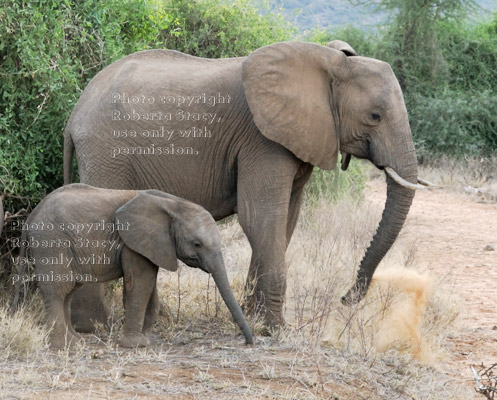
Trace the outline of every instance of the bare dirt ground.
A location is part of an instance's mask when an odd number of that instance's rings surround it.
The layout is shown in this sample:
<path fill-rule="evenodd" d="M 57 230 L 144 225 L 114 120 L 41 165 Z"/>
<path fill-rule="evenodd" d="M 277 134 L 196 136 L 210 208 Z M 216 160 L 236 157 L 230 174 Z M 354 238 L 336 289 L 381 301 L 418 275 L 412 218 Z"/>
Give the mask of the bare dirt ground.
<path fill-rule="evenodd" d="M 497 203 L 486 201 L 483 196 L 472 196 L 443 189 L 417 191 L 402 234 L 416 241 L 419 260 L 429 269 L 445 280 L 445 286 L 438 289 L 454 292 L 458 300 L 459 317 L 453 332 L 448 333 L 446 338 L 449 352 L 444 368 L 448 374 L 459 380 L 466 382 L 468 386 L 473 388 L 475 384 L 470 366 L 483 363 L 487 366 L 497 363 Z M 368 183 L 366 199 L 380 206 L 385 202 L 385 184 L 379 180 L 373 180 Z M 480 395 L 475 394 L 475 398 L 485 398 Z"/>

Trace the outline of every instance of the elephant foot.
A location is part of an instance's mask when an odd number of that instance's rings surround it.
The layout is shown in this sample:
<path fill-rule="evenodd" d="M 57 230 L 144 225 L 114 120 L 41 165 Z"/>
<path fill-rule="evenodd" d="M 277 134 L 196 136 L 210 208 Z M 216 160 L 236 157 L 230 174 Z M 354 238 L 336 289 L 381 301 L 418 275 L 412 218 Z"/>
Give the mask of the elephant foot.
<path fill-rule="evenodd" d="M 150 345 L 150 341 L 144 334 L 140 333 L 135 333 L 133 334 L 125 334 L 121 340 L 119 341 L 119 345 L 122 347 L 128 348 L 145 347 L 149 345 Z"/>
<path fill-rule="evenodd" d="M 70 348 L 75 347 L 78 343 L 83 342 L 84 344 L 84 340 L 81 335 L 77 334 L 76 335 L 68 331 L 64 334 L 52 335 L 50 337 L 50 347 L 55 350 L 59 349 Z"/>
<path fill-rule="evenodd" d="M 264 314 L 264 326 L 261 332 L 261 335 L 266 336 L 273 336 L 277 334 L 279 330 L 285 327 L 286 325 L 285 319 L 281 313 L 276 314 L 268 310 Z"/>
<path fill-rule="evenodd" d="M 286 324 L 282 311 L 282 306 L 271 307 L 257 300 L 255 296 L 247 297 L 243 307 L 245 313 L 252 315 L 259 315 L 262 317 L 264 326 L 260 334 L 264 336 L 273 336 L 279 329 L 283 328 Z"/>

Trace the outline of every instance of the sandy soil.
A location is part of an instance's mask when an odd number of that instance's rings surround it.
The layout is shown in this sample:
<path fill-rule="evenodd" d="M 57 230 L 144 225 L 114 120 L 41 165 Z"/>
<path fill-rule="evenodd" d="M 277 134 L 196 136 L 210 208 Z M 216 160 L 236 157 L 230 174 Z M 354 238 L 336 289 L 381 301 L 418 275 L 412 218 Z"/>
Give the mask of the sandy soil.
<path fill-rule="evenodd" d="M 474 387 L 474 381 L 470 366 L 484 364 L 488 366 L 497 363 L 497 204 L 488 202 L 483 198 L 462 193 L 455 193 L 445 189 L 417 191 L 403 231 L 402 235 L 416 241 L 418 256 L 422 264 L 444 279 L 445 286 L 440 289 L 454 292 L 459 302 L 458 307 L 460 313 L 454 332 L 447 333 L 447 345 L 450 351 L 445 367 L 447 373 L 457 379 L 466 381 L 469 386 Z M 379 180 L 373 180 L 368 183 L 365 199 L 381 207 L 385 200 L 385 184 Z M 484 398 L 475 394 L 476 398 Z"/>

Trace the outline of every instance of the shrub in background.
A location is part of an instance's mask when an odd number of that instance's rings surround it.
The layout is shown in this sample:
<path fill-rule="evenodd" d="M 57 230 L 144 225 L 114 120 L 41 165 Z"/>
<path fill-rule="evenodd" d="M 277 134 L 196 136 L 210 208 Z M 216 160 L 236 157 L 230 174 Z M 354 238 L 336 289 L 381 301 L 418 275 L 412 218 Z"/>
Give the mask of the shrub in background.
<path fill-rule="evenodd" d="M 262 15 L 251 0 L 236 0 L 232 1 L 212 0 L 167 0 L 169 10 L 174 17 L 174 24 L 170 28 L 161 31 L 160 36 L 164 47 L 177 50 L 200 57 L 217 58 L 244 56 L 258 48 L 272 43 L 289 40 L 296 31 L 281 15 L 272 13 L 267 11 Z"/>
<path fill-rule="evenodd" d="M 419 155 L 424 157 L 432 155 L 439 155 L 443 154 L 461 157 L 465 155 L 480 156 L 490 156 L 497 151 L 497 95 L 489 91 L 473 91 L 467 92 L 461 91 L 449 90 L 434 97 L 418 96 L 409 97 L 409 105 L 411 126 L 417 145 Z"/>
<path fill-rule="evenodd" d="M 305 197 L 306 201 L 312 203 L 319 199 L 326 199 L 334 202 L 347 197 L 358 200 L 362 199 L 363 190 L 367 177 L 366 168 L 358 159 L 352 158 L 347 171 L 342 171 L 339 164 L 333 171 L 325 171 L 315 167 L 308 184 L 305 189 Z"/>

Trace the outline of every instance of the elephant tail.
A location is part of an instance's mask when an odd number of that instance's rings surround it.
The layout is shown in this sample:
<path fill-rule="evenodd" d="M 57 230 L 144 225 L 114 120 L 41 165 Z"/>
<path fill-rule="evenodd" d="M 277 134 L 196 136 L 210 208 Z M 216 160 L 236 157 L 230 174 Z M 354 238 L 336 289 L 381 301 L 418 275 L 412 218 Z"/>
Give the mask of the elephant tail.
<path fill-rule="evenodd" d="M 70 133 L 66 131 L 64 134 L 65 138 L 64 139 L 64 159 L 63 163 L 64 173 L 64 185 L 68 185 L 68 184 L 72 183 L 72 161 L 74 153 L 74 144 Z"/>
<path fill-rule="evenodd" d="M 14 298 L 10 307 L 12 311 L 17 311 L 19 307 L 20 303 L 25 301 L 27 294 L 27 288 L 26 281 L 28 277 L 25 272 L 26 265 L 27 261 L 27 245 L 21 245 L 18 259 L 16 265 L 16 269 L 17 275 L 14 275 L 12 280 L 15 285 L 15 293 Z M 21 237 L 21 243 L 26 244 L 28 237 L 28 231 L 23 229 Z M 22 296 L 23 298 L 22 302 L 21 302 L 21 289 L 23 292 Z"/>

